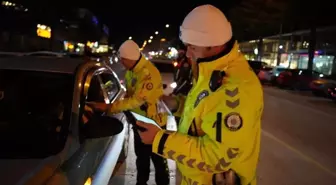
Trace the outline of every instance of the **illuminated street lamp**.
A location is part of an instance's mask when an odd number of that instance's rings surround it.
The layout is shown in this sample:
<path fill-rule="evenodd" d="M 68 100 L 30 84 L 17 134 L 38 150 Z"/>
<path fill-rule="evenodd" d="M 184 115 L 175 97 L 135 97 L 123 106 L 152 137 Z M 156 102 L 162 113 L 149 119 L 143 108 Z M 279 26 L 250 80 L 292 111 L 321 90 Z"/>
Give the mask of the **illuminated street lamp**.
<path fill-rule="evenodd" d="M 157 31 L 154 33 L 157 35 L 160 33 Z"/>
<path fill-rule="evenodd" d="M 164 27 L 169 28 L 169 24 L 165 24 L 167 25 Z"/>
<path fill-rule="evenodd" d="M 133 38 L 130 36 L 129 39 L 130 40 Z"/>
<path fill-rule="evenodd" d="M 153 39 L 153 36 L 150 36 L 150 39 Z"/>
<path fill-rule="evenodd" d="M 148 39 L 148 43 L 151 43 L 152 42 L 151 38 L 149 41 Z"/>

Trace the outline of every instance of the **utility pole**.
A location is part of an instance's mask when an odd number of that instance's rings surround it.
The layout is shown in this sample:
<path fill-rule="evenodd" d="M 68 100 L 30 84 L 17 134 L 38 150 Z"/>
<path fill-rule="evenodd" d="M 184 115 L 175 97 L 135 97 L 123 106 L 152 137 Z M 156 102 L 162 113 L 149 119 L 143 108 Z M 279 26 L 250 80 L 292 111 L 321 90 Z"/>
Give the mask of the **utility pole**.
<path fill-rule="evenodd" d="M 279 45 L 277 49 L 278 53 L 277 54 L 277 66 L 279 66 L 281 61 L 281 52 L 282 54 L 280 47 L 279 47 L 282 43 L 282 34 L 283 30 L 282 32 L 283 28 L 283 24 L 281 22 L 280 26 L 279 39 L 278 41 Z"/>

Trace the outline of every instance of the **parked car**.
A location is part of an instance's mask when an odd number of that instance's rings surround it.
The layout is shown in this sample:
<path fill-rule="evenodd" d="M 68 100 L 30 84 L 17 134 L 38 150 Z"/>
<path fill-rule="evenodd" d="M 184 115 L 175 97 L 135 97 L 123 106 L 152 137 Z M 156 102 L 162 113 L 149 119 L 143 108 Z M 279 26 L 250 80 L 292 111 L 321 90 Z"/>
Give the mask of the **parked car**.
<path fill-rule="evenodd" d="M 315 96 L 320 96 L 329 98 L 330 97 L 329 88 L 336 86 L 336 80 L 335 76 L 330 76 L 320 75 L 321 78 L 315 80 L 310 83 L 310 87 L 312 92 Z"/>
<path fill-rule="evenodd" d="M 329 97 L 336 103 L 336 86 L 331 86 L 333 87 L 329 87 L 328 90 Z"/>
<path fill-rule="evenodd" d="M 1 184 L 22 184 L 47 185 L 51 184 L 68 185 L 76 185 L 91 184 L 107 185 L 117 163 L 124 161 L 127 156 L 129 125 L 123 113 L 111 116 L 97 112 L 88 117 L 88 122 L 84 121 L 83 116 L 87 114 L 85 107 L 87 101 L 94 101 L 112 103 L 124 96 L 126 90 L 120 83 L 113 70 L 102 63 L 98 63 L 93 61 L 87 62 L 78 59 L 51 57 L 38 57 L 27 56 L 23 57 L 14 57 L 0 58 L 0 140 L 1 145 L 0 158 Z"/>
<path fill-rule="evenodd" d="M 281 88 L 289 88 L 299 90 L 310 90 L 310 83 L 315 80 L 320 78 L 321 75 L 322 74 L 315 71 L 303 69 L 287 69 L 283 71 L 282 71 L 276 79 L 277 85 Z"/>
<path fill-rule="evenodd" d="M 258 74 L 262 68 L 267 66 L 268 64 L 264 62 L 260 61 L 256 61 L 248 60 L 248 62 L 253 71 L 258 75 Z"/>
<path fill-rule="evenodd" d="M 265 66 L 263 67 L 262 67 L 257 75 L 259 79 L 262 83 L 270 83 L 272 79 L 273 73 L 273 69 L 274 68 Z"/>
<path fill-rule="evenodd" d="M 288 69 L 281 66 L 275 66 L 274 68 L 273 66 L 272 72 L 271 83 L 274 85 L 276 85 L 276 79 L 282 71 L 286 71 L 284 70 Z"/>

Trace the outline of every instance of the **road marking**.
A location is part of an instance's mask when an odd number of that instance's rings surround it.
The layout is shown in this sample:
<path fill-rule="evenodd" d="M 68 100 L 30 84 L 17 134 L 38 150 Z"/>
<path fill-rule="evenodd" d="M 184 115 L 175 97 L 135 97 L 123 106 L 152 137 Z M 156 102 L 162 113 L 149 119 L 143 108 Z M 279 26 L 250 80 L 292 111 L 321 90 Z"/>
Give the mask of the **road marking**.
<path fill-rule="evenodd" d="M 281 99 L 281 100 L 293 105 L 299 106 L 305 109 L 307 109 L 316 113 L 321 114 L 323 115 L 331 118 L 334 119 L 336 116 L 322 111 L 319 109 L 308 106 L 310 105 L 305 105 L 301 103 L 295 103 L 292 101 L 285 98 L 270 94 L 266 92 L 265 94 L 270 97 L 274 99 L 279 99 L 277 100 Z"/>
<path fill-rule="evenodd" d="M 295 153 L 302 157 L 302 158 L 308 162 L 312 163 L 314 165 L 318 168 L 324 171 L 332 176 L 336 178 L 336 173 L 326 167 L 312 158 L 306 155 L 297 149 L 291 146 L 283 141 L 272 134 L 266 131 L 262 130 L 262 134 L 270 138 L 275 141 L 284 146 Z"/>

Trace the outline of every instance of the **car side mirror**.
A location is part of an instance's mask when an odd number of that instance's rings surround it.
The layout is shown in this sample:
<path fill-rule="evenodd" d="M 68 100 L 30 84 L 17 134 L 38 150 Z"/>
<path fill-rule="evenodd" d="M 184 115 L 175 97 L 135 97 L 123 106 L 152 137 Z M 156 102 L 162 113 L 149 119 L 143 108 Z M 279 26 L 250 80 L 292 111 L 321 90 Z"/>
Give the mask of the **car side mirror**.
<path fill-rule="evenodd" d="M 166 89 L 167 88 L 167 84 L 163 84 L 163 89 Z"/>
<path fill-rule="evenodd" d="M 89 139 L 91 139 L 107 137 L 113 136 L 118 134 L 121 133 L 124 128 L 124 126 L 122 122 L 118 119 L 113 117 L 107 116 L 94 116 L 86 125 L 85 123 L 84 129 L 85 137 Z"/>

